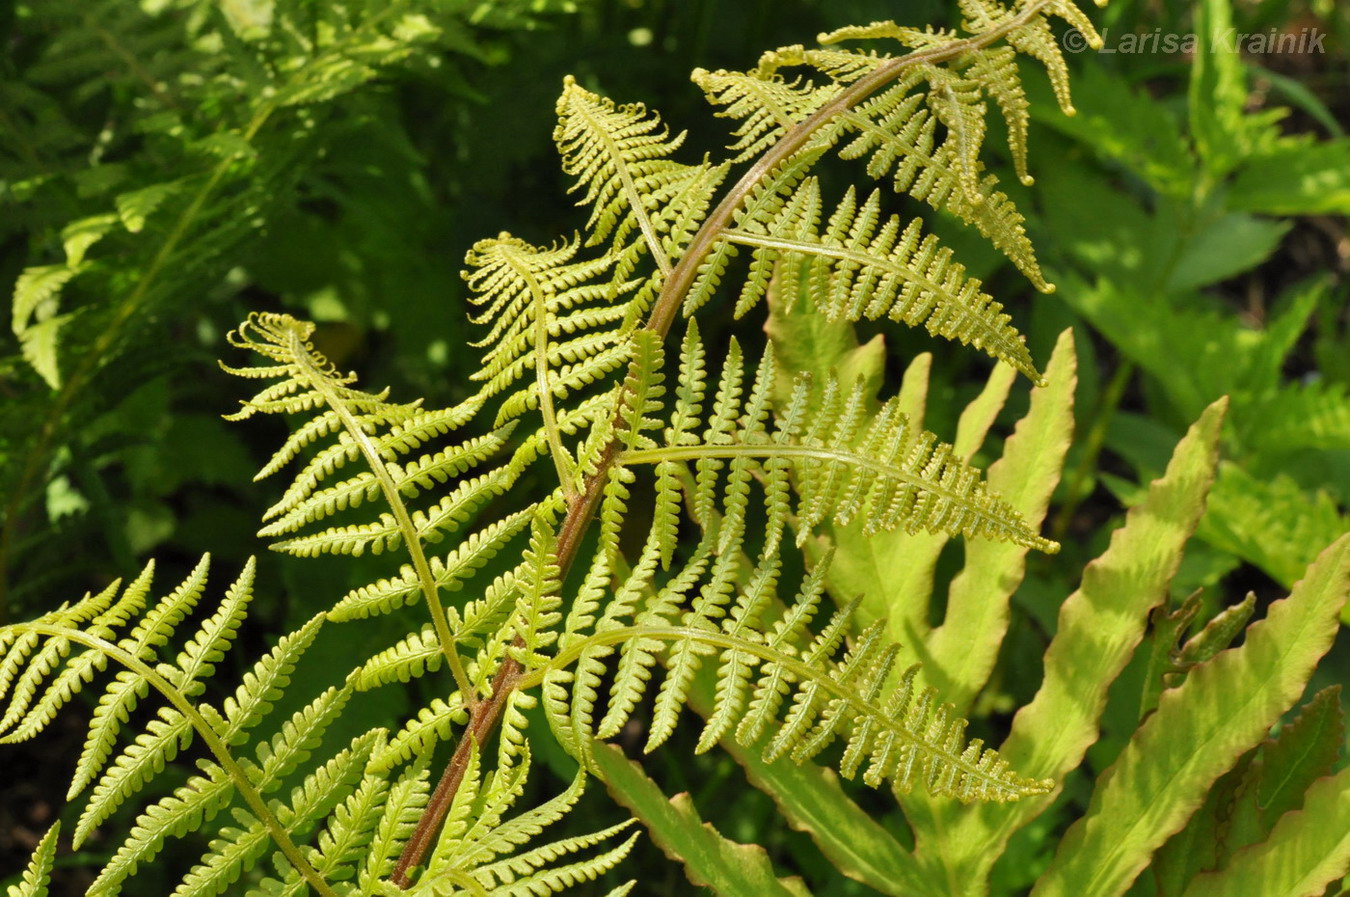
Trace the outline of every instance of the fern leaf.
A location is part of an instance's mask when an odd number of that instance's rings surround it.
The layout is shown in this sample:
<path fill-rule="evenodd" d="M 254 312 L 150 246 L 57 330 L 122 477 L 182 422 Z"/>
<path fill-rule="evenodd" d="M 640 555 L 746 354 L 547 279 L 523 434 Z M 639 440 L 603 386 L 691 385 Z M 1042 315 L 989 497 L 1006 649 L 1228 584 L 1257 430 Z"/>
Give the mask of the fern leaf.
<path fill-rule="evenodd" d="M 430 795 L 430 788 L 427 762 L 424 757 L 413 764 L 403 772 L 390 788 L 372 838 L 361 862 L 356 884 L 360 897 L 374 897 L 380 882 L 393 871 L 395 858 L 413 832 Z"/>
<path fill-rule="evenodd" d="M 460 590 L 467 581 L 499 552 L 503 545 L 529 525 L 533 512 L 531 507 L 488 525 L 480 531 L 468 534 L 444 560 L 433 557 L 428 565 L 438 587 L 451 592 Z M 389 612 L 415 599 L 419 584 L 416 570 L 405 564 L 399 576 L 356 589 L 340 600 L 328 614 L 329 620 L 344 621 L 364 618 L 376 614 Z"/>
<path fill-rule="evenodd" d="M 320 694 L 307 706 L 295 712 L 270 741 L 261 741 L 255 750 L 257 766 L 250 770 L 250 777 L 260 794 L 265 794 L 275 789 L 283 779 L 305 762 L 322 739 L 325 732 L 341 714 L 351 696 L 352 686 L 350 681 L 341 689 L 331 687 Z"/>
<path fill-rule="evenodd" d="M 764 413 L 764 396 L 775 378 L 771 347 L 767 351 L 747 401 L 740 398 L 740 356 L 733 345 L 715 406 L 698 444 L 681 444 L 624 452 L 618 460 L 625 465 L 695 460 L 700 468 L 692 512 L 697 521 L 707 520 L 723 460 L 733 461 L 727 487 L 730 493 L 739 489 L 735 463 L 787 462 L 796 473 L 799 497 L 797 516 L 799 542 L 815 526 L 828 518 L 843 524 L 858 518 L 867 534 L 903 527 L 910 533 L 924 530 L 998 539 L 1053 553 L 1058 546 L 1030 530 L 1016 510 L 986 488 L 978 473 L 935 437 L 911 426 L 893 398 L 871 416 L 865 413 L 867 398 L 861 384 L 848 391 L 832 378 L 820 392 L 799 385 L 775 433 L 763 432 L 753 422 Z M 811 425 L 798 434 L 798 422 L 810 417 Z"/>
<path fill-rule="evenodd" d="M 752 267 L 736 306 L 738 316 L 746 313 L 765 295 L 771 274 L 780 260 L 794 268 L 798 260 L 807 260 L 812 299 L 830 321 L 890 318 L 912 326 L 924 323 L 931 334 L 975 346 L 1019 369 L 1034 381 L 1041 381 L 1020 334 L 1009 325 L 1009 318 L 985 291 L 932 235 L 924 236 L 917 218 L 902 230 L 898 217 L 892 216 L 880 226 L 880 194 L 874 191 L 859 208 L 851 187 L 822 232 L 819 227 L 820 199 L 817 179 L 811 178 L 788 199 L 784 197 L 769 219 L 759 219 L 727 232 L 724 239 L 754 248 Z M 788 296 L 788 314 L 794 304 Z"/>
<path fill-rule="evenodd" d="M 49 829 L 37 845 L 19 884 L 8 886 L 6 893 L 7 897 L 48 897 L 51 880 L 51 872 L 55 855 L 60 828 L 60 824 L 58 820 Z"/>
<path fill-rule="evenodd" d="M 87 892 L 92 895 L 115 895 L 121 892 L 123 882 L 135 873 L 141 864 L 151 861 L 159 853 L 168 837 L 179 837 L 198 829 L 228 804 L 234 793 L 234 786 L 228 775 L 216 764 L 204 763 L 203 768 L 204 776 L 192 776 L 187 783 L 148 807 L 136 819 L 129 834 Z"/>
<path fill-rule="evenodd" d="M 177 710 L 162 707 L 157 717 L 150 720 L 145 729 L 107 768 L 93 789 L 88 803 L 77 824 L 74 836 L 76 844 L 81 843 L 125 801 L 161 772 L 193 739 L 192 723 Z"/>
<path fill-rule="evenodd" d="M 655 115 L 649 116 L 641 104 L 618 106 L 612 101 L 583 89 L 568 75 L 557 108 L 559 121 L 553 137 L 563 158 L 563 171 L 578 178 L 572 191 L 586 190 L 578 204 L 594 207 L 587 227 L 590 245 L 600 245 L 609 239 L 612 253 L 621 256 L 631 239 L 639 239 L 662 273 L 667 275 L 672 267 L 648 208 L 648 197 L 663 190 L 677 192 L 679 183 L 690 176 L 690 168 L 667 158 L 684 142 L 683 133 L 672 138 Z"/>
<path fill-rule="evenodd" d="M 995 752 L 964 738 L 965 721 L 951 715 L 949 706 L 937 706 L 933 689 L 920 691 L 915 685 L 916 666 L 894 682 L 890 674 L 896 657 L 896 647 L 884 643 L 880 622 L 863 631 L 847 650 L 842 646 L 856 605 L 841 610 L 813 636 L 808 627 L 818 605 L 825 575 L 822 564 L 807 578 L 797 600 L 785 610 L 766 638 L 756 618 L 763 612 L 763 586 L 730 606 L 726 595 L 709 598 L 727 610 L 718 626 L 685 625 L 650 614 L 633 623 L 633 635 L 621 645 L 621 656 L 634 654 L 650 641 L 699 642 L 719 659 L 717 696 L 700 745 L 712 743 L 708 731 L 728 733 L 737 715 L 736 740 L 746 746 L 771 736 L 762 747 L 766 761 L 789 754 L 798 763 L 813 759 L 837 740 L 845 742 L 839 770 L 850 779 L 861 770 L 864 781 L 876 788 L 886 781 L 905 792 L 921 781 L 931 794 L 952 796 L 963 801 L 1007 801 L 1048 791 L 1054 783 L 1020 778 Z M 628 687 L 621 672 L 610 690 L 613 695 Z M 746 685 L 753 682 L 753 696 L 746 702 Z"/>
<path fill-rule="evenodd" d="M 221 740 L 228 744 L 238 744 L 246 730 L 256 725 L 272 707 L 272 702 L 278 699 L 289 684 L 291 675 L 300 657 L 313 641 L 324 620 L 324 615 L 320 614 L 312 618 L 301 628 L 283 637 L 274 649 L 256 663 L 251 671 L 246 672 L 234 695 L 225 699 L 222 706 L 225 723 L 220 733 Z"/>

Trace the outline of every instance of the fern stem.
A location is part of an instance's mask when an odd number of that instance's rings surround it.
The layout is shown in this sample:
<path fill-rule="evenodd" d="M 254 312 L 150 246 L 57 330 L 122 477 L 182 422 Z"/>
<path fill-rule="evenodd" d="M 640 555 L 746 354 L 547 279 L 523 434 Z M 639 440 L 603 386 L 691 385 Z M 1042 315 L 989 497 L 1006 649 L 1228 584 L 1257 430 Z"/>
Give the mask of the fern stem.
<path fill-rule="evenodd" d="M 322 897 L 338 897 L 324 879 L 307 860 L 256 789 L 211 725 L 188 699 L 175 686 L 144 662 L 118 645 L 80 630 L 40 623 L 23 624 L 24 629 L 77 643 L 98 651 L 134 673 L 158 691 L 191 725 L 234 783 L 238 792 L 256 816 L 267 828 L 270 836 L 287 860 Z"/>
<path fill-rule="evenodd" d="M 461 736 L 454 752 L 414 831 L 405 846 L 389 880 L 404 891 L 412 885 L 407 872 L 421 863 L 432 842 L 466 772 L 475 745 L 481 750 L 499 721 L 511 692 L 517 687 L 522 671 L 517 661 L 509 657 L 503 661 L 491 683 L 491 697 L 472 711 L 469 725 Z"/>
<path fill-rule="evenodd" d="M 886 85 L 912 65 L 941 62 L 997 42 L 1051 6 L 1056 0 L 1034 0 L 1021 12 L 983 34 L 937 47 L 915 51 L 886 63 L 854 83 L 804 121 L 788 131 L 735 183 L 696 232 L 679 262 L 673 269 L 655 242 L 640 204 L 633 205 L 658 267 L 666 277 L 645 326 L 662 337 L 667 335 L 705 257 L 730 228 L 734 215 L 764 178 L 801 149 L 821 127 Z M 510 692 L 523 684 L 519 662 L 507 657 L 493 679 L 491 695 L 472 712 L 470 725 L 460 740 L 431 802 L 424 810 L 391 879 L 402 889 L 412 886 L 406 871 L 420 862 L 445 815 L 467 767 L 471 746 L 479 740 L 476 733 L 490 733 L 504 709 Z M 623 444 L 623 434 L 618 432 L 602 452 L 580 495 L 571 501 L 558 533 L 557 560 L 561 578 L 566 577 L 588 526 L 600 504 L 606 480 Z M 528 684 L 537 684 L 532 673 Z"/>
<path fill-rule="evenodd" d="M 323 396 L 325 402 L 338 416 L 347 432 L 358 446 L 367 464 L 376 477 L 384 497 L 394 516 L 409 554 L 440 643 L 441 650 L 467 708 L 471 711 L 478 705 L 478 699 L 455 646 L 455 641 L 421 542 L 421 537 L 413 523 L 392 476 L 369 436 L 334 389 L 326 371 L 319 368 L 299 331 L 290 331 L 291 355 L 312 387 Z"/>

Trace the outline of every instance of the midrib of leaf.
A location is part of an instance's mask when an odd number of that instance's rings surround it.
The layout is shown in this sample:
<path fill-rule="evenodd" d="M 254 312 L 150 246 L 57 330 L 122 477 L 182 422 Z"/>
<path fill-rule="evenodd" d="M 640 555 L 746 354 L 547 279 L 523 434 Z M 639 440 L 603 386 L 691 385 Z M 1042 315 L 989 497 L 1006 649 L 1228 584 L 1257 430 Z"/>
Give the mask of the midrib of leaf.
<path fill-rule="evenodd" d="M 358 446 L 367 464 L 378 480 L 382 493 L 394 516 L 409 554 L 438 637 L 443 655 L 468 708 L 472 710 L 477 702 L 477 697 L 457 651 L 445 610 L 439 599 L 438 587 L 427 560 L 418 531 L 409 514 L 391 474 L 370 437 L 335 390 L 327 372 L 316 365 L 310 350 L 300 332 L 293 328 L 289 331 L 291 356 L 310 385 L 322 395 L 327 405 L 335 411 L 348 434 Z"/>
<path fill-rule="evenodd" d="M 233 782 L 237 790 L 256 816 L 267 828 L 270 836 L 287 860 L 319 894 L 325 897 L 338 897 L 311 865 L 262 797 L 254 787 L 212 725 L 201 715 L 196 706 L 166 679 L 142 660 L 113 643 L 77 629 L 40 623 L 22 624 L 25 630 L 75 642 L 97 651 L 125 667 L 160 692 L 173 707 L 186 718 Z"/>
<path fill-rule="evenodd" d="M 576 472 L 570 456 L 563 445 L 548 375 L 548 316 L 547 297 L 539 280 L 527 265 L 520 264 L 517 253 L 505 245 L 501 253 L 510 266 L 528 285 L 535 310 L 534 341 L 536 379 L 539 391 L 540 410 L 550 451 L 564 495 L 569 502 L 574 499 L 576 492 Z"/>

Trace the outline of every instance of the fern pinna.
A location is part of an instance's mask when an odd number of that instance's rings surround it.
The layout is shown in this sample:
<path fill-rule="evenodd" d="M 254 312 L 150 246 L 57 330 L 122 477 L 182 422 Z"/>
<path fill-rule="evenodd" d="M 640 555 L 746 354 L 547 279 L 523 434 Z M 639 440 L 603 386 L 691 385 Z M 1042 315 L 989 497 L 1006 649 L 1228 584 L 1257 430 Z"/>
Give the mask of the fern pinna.
<path fill-rule="evenodd" d="M 631 840 L 560 868 L 553 861 L 618 834 L 617 828 L 502 859 L 564 810 L 578 790 L 515 821 L 501 821 L 529 762 L 523 712 L 539 701 L 558 741 L 593 774 L 596 744 L 622 729 L 655 683 L 648 750 L 670 738 L 702 667 L 716 678 L 698 750 L 729 740 L 803 763 L 842 742 L 835 764 L 845 776 L 969 800 L 1009 801 L 1049 791 L 1053 782 L 1021 777 L 995 752 L 964 736 L 965 722 L 920 682 L 880 622 L 856 628 L 853 605 L 823 607 L 828 554 L 797 583 L 784 580 L 785 560 L 824 522 L 995 539 L 1055 551 L 954 449 L 912 425 L 895 399 L 876 405 L 864 389 L 827 371 L 801 372 L 781 401 L 772 349 L 754 357 L 734 339 L 724 351 L 705 346 L 696 313 L 727 291 L 738 317 L 749 313 L 775 282 L 788 310 L 805 303 L 834 320 L 892 319 L 974 347 L 1042 382 L 1010 318 L 921 223 L 883 214 L 880 194 L 828 201 L 812 168 L 827 155 L 866 160 L 867 173 L 974 226 L 1039 288 L 1048 291 L 1017 211 L 979 160 L 989 102 L 1005 117 L 1016 167 L 1024 179 L 1027 112 L 1016 63 L 1019 52 L 1043 62 L 1067 112 L 1066 70 L 1048 23 L 1056 16 L 1096 39 L 1090 23 L 1069 0 L 962 0 L 967 35 L 879 23 L 823 36 L 824 49 L 780 48 L 748 72 L 694 72 L 711 103 L 739 122 L 729 162 L 675 160 L 683 140 L 641 105 L 619 105 L 567 78 L 558 104 L 557 147 L 590 216 L 585 234 L 539 248 L 506 233 L 473 246 L 465 273 L 484 333 L 478 392 L 455 408 L 434 411 L 362 390 L 312 347 L 312 325 L 281 314 L 254 314 L 230 340 L 263 356 L 264 367 L 227 369 L 267 383 L 234 417 L 274 412 L 306 417 L 260 475 L 300 466 L 262 531 L 278 550 L 303 555 L 406 549 L 410 562 L 391 576 L 352 591 L 285 644 L 308 642 L 317 626 L 425 604 L 431 620 L 365 663 L 248 763 L 240 760 L 232 710 L 188 710 L 186 672 L 169 675 L 108 640 L 107 599 L 89 599 L 34 627 L 6 629 L 17 678 L 10 715 L 27 735 L 36 680 L 55 668 L 70 642 L 92 644 L 89 664 L 130 659 L 132 681 L 162 690 L 175 708 L 136 743 L 167 758 L 196 731 L 216 755 L 190 798 L 198 809 L 146 812 L 177 832 L 241 794 L 252 814 L 219 832 L 197 877 L 229 882 L 293 819 L 315 823 L 342 801 L 317 849 L 282 840 L 285 872 L 258 892 L 376 893 L 413 886 L 427 893 L 545 893 L 594 876 L 618 862 Z M 396 733 L 366 734 L 274 810 L 263 800 L 270 757 L 295 755 L 350 692 L 426 675 L 445 667 L 451 686 Z M 546 455 L 558 479 L 551 494 L 519 496 L 521 474 Z M 425 774 L 432 750 L 455 739 L 450 765 L 433 791 Z M 324 879 L 340 864 L 360 866 L 356 889 Z M 902 55 L 850 47 L 857 40 L 899 44 Z M 254 674 L 235 702 L 267 700 Z M 646 534 L 630 557 L 619 536 L 638 525 Z M 486 583 L 479 571 L 498 555 L 514 559 Z M 79 672 L 62 673 L 48 695 L 73 691 Z M 483 772 L 489 736 L 500 726 L 493 771 Z M 219 892 L 190 877 L 183 893 Z M 591 520 L 599 519 L 594 548 L 582 549 Z M 678 353 L 665 340 L 679 321 Z M 36 702 L 48 718 L 55 697 Z"/>

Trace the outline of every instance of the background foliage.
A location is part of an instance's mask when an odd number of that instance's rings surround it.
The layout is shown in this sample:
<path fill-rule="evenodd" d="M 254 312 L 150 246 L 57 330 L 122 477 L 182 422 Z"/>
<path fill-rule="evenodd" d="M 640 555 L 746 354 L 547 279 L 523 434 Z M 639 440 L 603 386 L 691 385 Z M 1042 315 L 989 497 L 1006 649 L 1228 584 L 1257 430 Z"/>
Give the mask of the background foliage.
<path fill-rule="evenodd" d="M 0 621 L 42 613 L 51 598 L 96 590 L 155 555 L 173 582 L 207 549 L 225 571 L 259 550 L 254 521 L 267 496 L 249 482 L 283 431 L 223 425 L 241 391 L 214 366 L 226 332 L 251 309 L 284 310 L 321 322 L 318 348 L 367 382 L 445 405 L 470 392 L 461 257 L 471 243 L 505 228 L 538 243 L 577 225 L 550 138 L 553 103 L 565 73 L 622 101 L 641 100 L 691 130 L 692 147 L 714 149 L 726 133 L 682 74 L 692 68 L 747 67 L 764 47 L 811 40 L 816 31 L 888 17 L 942 25 L 954 14 L 945 2 L 906 4 L 902 14 L 887 0 L 622 0 L 353 3 L 318 13 L 284 3 L 53 2 L 8 7 L 0 98 L 0 277 L 15 287 L 11 330 L 0 340 Z M 1100 20 L 1108 34 L 1199 31 L 1229 22 L 1239 32 L 1326 32 L 1326 54 L 1236 54 L 1219 45 L 1188 55 L 1098 53 L 1075 79 L 1076 118 L 1058 114 L 1043 76 L 1031 75 L 1037 184 L 1024 188 L 1002 167 L 1059 293 L 1035 297 L 1001 257 L 938 215 L 932 224 L 1025 328 L 1036 358 L 1049 358 L 1058 332 L 1073 326 L 1079 355 L 1075 442 L 1049 517 L 1065 552 L 1032 560 L 996 682 L 976 710 L 995 736 L 1036 687 L 1018 674 L 1045 650 L 1061 598 L 1166 462 L 1179 437 L 1215 398 L 1230 394 L 1219 479 L 1173 592 L 1177 601 L 1202 585 L 1203 620 L 1254 590 L 1260 602 L 1284 594 L 1318 550 L 1350 526 L 1350 322 L 1346 310 L 1350 199 L 1350 83 L 1345 54 L 1350 12 L 1330 2 L 1152 4 L 1115 0 Z M 766 844 L 780 870 L 801 874 L 818 894 L 869 893 L 864 886 L 838 879 L 808 839 L 780 825 L 777 807 L 751 788 L 714 802 L 739 771 L 732 759 L 675 748 L 648 768 L 668 792 L 686 790 L 725 835 Z M 250 639 L 295 625 L 373 572 L 351 558 L 296 566 L 263 553 Z M 0 789 L 0 876 L 18 871 L 59 801 L 63 769 L 47 741 Z M 950 439 L 960 410 L 983 389 L 987 364 L 914 335 L 885 329 L 891 355 L 881 376 L 895 384 L 919 352 L 935 353 L 926 426 Z M 1090 765 L 1104 769 L 1136 726 L 1139 669 L 1123 676 Z M 682 893 L 683 874 L 644 839 L 624 872 L 653 883 L 650 893 Z M 392 635 L 376 626 L 346 628 L 317 647 L 335 658 L 365 657 Z M 1046 864 L 1058 835 L 1052 814 L 1023 836 L 1012 856 L 1032 871 Z M 998 457 L 1008 422 L 1025 412 L 1025 391 L 1017 391 L 977 462 Z M 1338 643 L 1312 686 L 1350 675 L 1350 657 Z M 263 39 L 260 16 L 296 15 L 287 39 Z M 1030 879 L 1008 863 L 1002 892 L 1017 893 Z M 407 713 L 386 694 L 367 713 Z M 942 555 L 937 576 L 951 578 L 957 558 Z M 595 788 L 596 813 L 615 815 Z M 65 748 L 78 749 L 78 719 Z"/>

